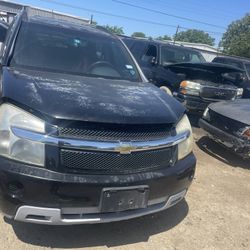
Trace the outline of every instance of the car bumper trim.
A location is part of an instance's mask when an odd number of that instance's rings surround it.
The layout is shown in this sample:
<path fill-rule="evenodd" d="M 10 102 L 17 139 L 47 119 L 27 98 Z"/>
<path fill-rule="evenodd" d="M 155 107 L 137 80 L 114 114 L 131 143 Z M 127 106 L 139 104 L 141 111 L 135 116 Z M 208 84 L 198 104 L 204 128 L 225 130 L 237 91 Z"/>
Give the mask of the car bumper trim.
<path fill-rule="evenodd" d="M 68 207 L 67 214 L 63 214 L 63 209 L 57 208 L 53 208 L 30 206 L 26 205 L 19 207 L 15 215 L 14 220 L 19 221 L 33 223 L 37 224 L 60 225 L 86 224 L 103 223 L 126 220 L 161 211 L 166 209 L 178 203 L 185 197 L 187 191 L 186 189 L 182 191 L 170 196 L 167 200 L 167 202 L 162 203 L 149 206 L 147 208 L 127 211 L 117 213 L 89 214 L 69 214 L 70 210 Z M 74 208 L 71 209 L 74 211 Z"/>

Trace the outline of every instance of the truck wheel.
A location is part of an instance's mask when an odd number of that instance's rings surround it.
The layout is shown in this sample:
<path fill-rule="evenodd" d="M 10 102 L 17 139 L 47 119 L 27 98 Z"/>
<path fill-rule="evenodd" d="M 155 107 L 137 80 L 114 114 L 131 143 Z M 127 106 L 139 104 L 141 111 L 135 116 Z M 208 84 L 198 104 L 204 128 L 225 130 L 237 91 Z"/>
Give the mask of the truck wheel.
<path fill-rule="evenodd" d="M 170 89 L 165 86 L 161 86 L 160 89 L 167 93 L 167 94 L 172 96 L 172 93 Z"/>

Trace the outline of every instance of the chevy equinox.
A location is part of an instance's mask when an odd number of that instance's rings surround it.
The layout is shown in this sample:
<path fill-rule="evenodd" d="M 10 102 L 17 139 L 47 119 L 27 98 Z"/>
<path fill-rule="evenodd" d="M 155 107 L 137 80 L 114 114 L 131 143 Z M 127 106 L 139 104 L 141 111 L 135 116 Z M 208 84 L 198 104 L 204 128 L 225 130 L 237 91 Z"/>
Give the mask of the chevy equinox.
<path fill-rule="evenodd" d="M 184 108 L 176 100 L 148 82 L 128 49 L 119 38 L 100 28 L 54 17 L 53 13 L 45 15 L 39 14 L 31 8 L 25 8 L 16 18 L 9 28 L 2 47 L 1 62 L 0 111 L 0 207 L 5 216 L 18 221 L 56 225 L 109 222 L 132 218 L 164 210 L 180 201 L 185 195 L 194 175 L 196 160 L 192 152 L 192 131 Z"/>

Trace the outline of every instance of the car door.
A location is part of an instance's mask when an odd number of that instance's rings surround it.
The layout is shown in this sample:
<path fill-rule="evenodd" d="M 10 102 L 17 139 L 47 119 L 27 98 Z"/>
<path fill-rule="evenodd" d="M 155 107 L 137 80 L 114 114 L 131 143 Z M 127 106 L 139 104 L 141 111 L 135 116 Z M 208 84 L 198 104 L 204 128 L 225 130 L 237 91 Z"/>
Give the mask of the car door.
<path fill-rule="evenodd" d="M 162 65 L 160 62 L 160 54 L 161 50 L 160 49 L 160 45 L 149 44 L 146 49 L 144 54 L 143 54 L 141 58 L 142 64 L 143 64 L 145 69 L 144 72 L 146 71 L 150 71 L 150 76 L 151 77 L 147 76 L 149 80 L 157 86 L 159 87 L 164 86 L 168 87 L 172 92 L 180 82 L 180 80 L 178 76 L 170 70 Z M 149 75 L 149 72 L 144 74 Z"/>

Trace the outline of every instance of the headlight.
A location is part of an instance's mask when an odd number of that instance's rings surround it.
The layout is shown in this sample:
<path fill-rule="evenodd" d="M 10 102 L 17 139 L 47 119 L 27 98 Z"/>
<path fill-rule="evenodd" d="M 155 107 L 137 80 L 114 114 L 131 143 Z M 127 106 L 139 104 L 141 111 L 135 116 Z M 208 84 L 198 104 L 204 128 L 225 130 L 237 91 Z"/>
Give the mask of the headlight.
<path fill-rule="evenodd" d="M 45 156 L 45 148 L 43 143 L 35 142 L 20 138 L 14 135 L 12 131 L 12 127 L 15 127 L 29 130 L 34 132 L 45 133 L 45 123 L 41 120 L 25 111 L 10 104 L 2 104 L 0 107 L 0 155 L 11 159 L 40 166 L 44 166 Z"/>
<path fill-rule="evenodd" d="M 193 146 L 193 142 L 192 129 L 188 118 L 187 115 L 184 115 L 183 117 L 177 125 L 176 128 L 177 135 L 178 134 L 188 131 L 190 132 L 190 136 L 184 141 L 178 144 L 178 160 L 182 159 L 186 156 L 192 152 Z"/>
<path fill-rule="evenodd" d="M 186 94 L 190 95 L 194 95 L 199 96 L 200 91 L 201 87 L 201 85 L 199 83 L 191 81 L 182 81 L 180 85 L 180 92 L 185 95 Z"/>
<path fill-rule="evenodd" d="M 248 127 L 244 129 L 242 133 L 243 136 L 249 139 L 250 139 L 250 128 Z"/>
<path fill-rule="evenodd" d="M 209 108 L 207 107 L 203 114 L 203 119 L 204 119 L 208 121 L 210 121 L 210 119 Z"/>
<path fill-rule="evenodd" d="M 243 93 L 243 88 L 238 88 L 237 91 L 237 97 L 241 97 Z"/>

